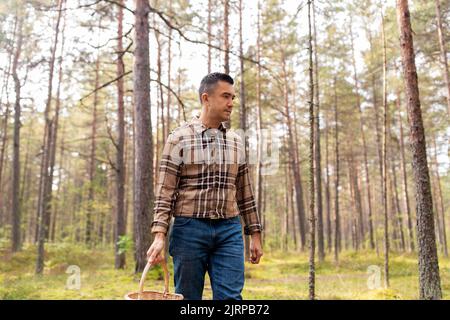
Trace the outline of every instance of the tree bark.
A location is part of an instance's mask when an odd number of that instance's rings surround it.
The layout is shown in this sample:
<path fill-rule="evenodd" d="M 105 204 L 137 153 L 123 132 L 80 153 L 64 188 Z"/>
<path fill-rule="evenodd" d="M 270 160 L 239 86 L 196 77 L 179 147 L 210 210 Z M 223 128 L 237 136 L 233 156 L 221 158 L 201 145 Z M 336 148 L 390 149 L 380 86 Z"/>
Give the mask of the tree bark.
<path fill-rule="evenodd" d="M 412 162 L 416 192 L 417 230 L 418 243 L 419 285 L 419 289 L 420 299 L 441 299 L 442 295 L 440 281 L 439 268 L 434 228 L 433 211 L 429 171 L 427 162 L 426 143 L 421 110 L 418 82 L 415 59 L 412 31 L 410 20 L 410 14 L 407 0 L 397 0 L 397 16 L 400 38 L 401 53 L 407 101 L 408 118 L 410 129 L 410 146 L 413 157 Z"/>
<path fill-rule="evenodd" d="M 308 39 L 309 63 L 309 99 L 308 103 L 309 107 L 309 124 L 310 128 L 309 155 L 309 187 L 310 201 L 309 205 L 310 213 L 310 234 L 309 273 L 309 300 L 315 300 L 315 246 L 316 228 L 315 205 L 315 187 L 314 178 L 317 177 L 318 184 L 320 181 L 320 174 L 316 175 L 314 164 L 315 132 L 316 124 L 315 126 L 314 103 L 314 89 L 313 66 L 312 28 L 311 25 L 311 12 L 314 5 L 313 0 L 308 0 L 308 25 L 309 35 Z M 316 150 L 316 160 L 320 160 L 320 152 Z"/>
<path fill-rule="evenodd" d="M 239 111 L 240 121 L 240 125 L 241 129 L 245 132 L 247 131 L 247 117 L 246 108 L 245 81 L 244 72 L 245 74 L 244 63 L 243 42 L 243 38 L 242 19 L 243 15 L 242 0 L 239 0 L 239 41 L 240 63 L 240 71 L 241 75 L 240 88 L 240 107 Z M 250 259 L 250 236 L 246 235 L 244 237 L 244 248 L 246 260 Z M 246 159 L 248 159 L 248 141 L 246 136 L 245 136 L 244 146 Z"/>
<path fill-rule="evenodd" d="M 48 239 L 50 238 L 51 225 L 52 220 L 56 218 L 51 215 L 52 210 L 51 206 L 52 196 L 52 192 L 54 169 L 56 156 L 57 136 L 59 124 L 59 118 L 61 103 L 61 87 L 63 75 L 63 67 L 62 69 L 64 52 L 65 42 L 65 36 L 64 38 L 66 21 L 64 14 L 63 26 L 61 32 L 61 44 L 59 60 L 58 81 L 57 85 L 56 100 L 55 110 L 53 123 L 52 130 L 53 128 L 52 138 L 50 141 L 50 149 L 49 174 L 46 194 L 48 194 L 49 199 L 48 201 L 49 203 L 47 211 L 45 215 L 46 219 L 45 224 L 45 238 Z M 58 187 L 59 187 L 60 182 L 59 180 Z"/>
<path fill-rule="evenodd" d="M 229 41 L 229 0 L 224 0 L 224 52 L 224 72 L 227 74 L 231 73 L 230 72 L 229 57 L 229 48 L 230 50 Z"/>
<path fill-rule="evenodd" d="M 208 0 L 208 18 L 207 22 L 208 42 L 208 74 L 211 73 L 212 54 L 211 50 L 213 49 L 211 48 L 212 42 L 212 20 L 211 16 L 212 10 L 212 0 Z"/>
<path fill-rule="evenodd" d="M 135 167 L 134 190 L 134 221 L 135 259 L 136 261 L 135 272 L 138 273 L 142 272 L 147 262 L 146 252 L 151 243 L 150 224 L 153 219 L 153 214 L 151 210 L 154 204 L 153 173 L 153 140 L 151 127 L 149 73 L 150 75 L 149 58 L 149 27 L 148 22 L 149 6 L 148 1 L 142 0 L 136 0 L 136 5 L 134 13 L 135 17 L 135 43 L 136 45 L 134 55 L 134 89 L 135 127 L 136 134 L 135 137 Z"/>
<path fill-rule="evenodd" d="M 20 251 L 22 246 L 21 235 L 21 222 L 22 216 L 20 198 L 20 129 L 21 125 L 20 121 L 21 111 L 21 85 L 18 73 L 19 62 L 22 50 L 23 36 L 23 13 L 18 11 L 18 24 L 17 28 L 18 32 L 17 39 L 16 48 L 13 61 L 12 70 L 12 74 L 14 82 L 15 96 L 14 134 L 13 139 L 13 170 L 12 193 L 12 251 L 15 252 Z"/>
<path fill-rule="evenodd" d="M 384 281 L 385 287 L 388 288 L 389 286 L 389 244 L 389 226 L 388 213 L 387 190 L 387 121 L 387 81 L 386 76 L 387 70 L 386 41 L 384 27 L 384 15 L 381 11 L 382 31 L 383 53 L 383 135 L 382 158 L 382 194 L 383 202 L 384 224 L 384 274 L 385 272 Z"/>
<path fill-rule="evenodd" d="M 166 103 L 167 101 L 166 112 L 166 122 L 165 127 L 166 129 L 164 142 L 168 136 L 170 132 L 171 124 L 171 95 L 172 97 L 171 88 L 171 79 L 172 57 L 172 28 L 169 28 L 169 36 L 167 40 L 168 41 L 167 60 L 168 58 L 167 65 L 167 96 Z M 169 15 L 171 16 L 173 15 L 172 6 L 172 0 L 169 0 Z M 169 20 L 170 22 L 170 17 Z"/>
<path fill-rule="evenodd" d="M 51 194 L 52 190 L 51 186 L 52 168 L 50 168 L 52 154 L 51 152 L 54 130 L 54 119 L 50 118 L 52 95 L 52 88 L 56 51 L 58 43 L 59 33 L 59 28 L 62 15 L 62 8 L 64 0 L 58 0 L 58 11 L 55 29 L 54 40 L 51 50 L 51 56 L 49 64 L 49 77 L 47 97 L 46 107 L 44 113 L 45 122 L 42 160 L 41 165 L 41 170 L 38 207 L 38 245 L 36 267 L 35 272 L 39 275 L 43 273 L 44 265 L 44 247 L 46 239 L 47 230 L 48 214 L 51 207 Z"/>
<path fill-rule="evenodd" d="M 256 55 L 256 59 L 258 62 L 257 66 L 256 85 L 256 99 L 257 117 L 256 121 L 257 125 L 257 168 L 256 196 L 257 206 L 260 214 L 260 218 L 263 223 L 264 220 L 264 212 L 262 207 L 263 193 L 262 161 L 263 144 L 262 137 L 262 128 L 263 124 L 262 121 L 261 98 L 261 48 L 260 41 L 261 43 L 260 24 L 260 1 L 258 1 L 257 24 L 257 32 Z M 263 244 L 264 243 L 265 231 L 261 235 Z"/>
<path fill-rule="evenodd" d="M 314 148 L 315 168 L 315 185 L 317 197 L 317 234 L 318 256 L 319 262 L 321 262 L 325 259 L 324 238 L 323 208 L 322 191 L 322 175 L 321 158 L 320 135 L 320 121 L 319 76 L 317 42 L 316 22 L 315 11 L 315 5 L 313 1 L 312 5 L 314 40 L 314 77 L 315 87 L 314 91 L 315 97 L 315 117 L 314 121 L 315 127 Z"/>
<path fill-rule="evenodd" d="M 118 38 L 117 49 L 118 53 L 117 64 L 117 75 L 119 79 L 117 83 L 118 115 L 118 124 L 117 128 L 118 132 L 118 138 L 116 148 L 116 163 L 115 167 L 116 179 L 116 226 L 115 249 L 115 269 L 121 269 L 125 268 L 126 259 L 125 252 L 120 252 L 119 242 L 126 233 L 125 210 L 125 172 L 126 168 L 124 158 L 125 132 L 125 121 L 124 98 L 124 82 L 122 77 L 119 76 L 124 75 L 123 46 L 123 10 L 122 6 L 118 6 L 118 12 L 117 16 L 118 22 Z M 123 0 L 119 0 L 119 4 L 123 5 Z"/>
<path fill-rule="evenodd" d="M 377 98 L 376 77 L 375 72 L 372 72 L 371 78 L 372 94 L 375 121 L 376 137 L 376 143 L 378 159 L 378 164 L 380 183 L 380 191 L 381 197 L 380 202 L 383 203 L 383 198 L 382 194 L 383 186 L 383 167 L 382 156 L 381 137 L 379 119 L 378 115 L 379 113 L 379 108 Z M 374 61 L 373 52 L 372 37 L 370 31 L 368 34 L 371 56 L 371 60 Z M 377 255 L 379 257 L 379 249 L 378 238 L 375 232 L 375 244 Z"/>
<path fill-rule="evenodd" d="M 330 184 L 329 161 L 329 154 L 328 150 L 329 140 L 329 129 L 328 116 L 326 113 L 325 117 L 325 126 L 326 130 L 325 135 L 325 166 L 326 170 L 325 174 L 326 178 L 325 186 L 326 206 L 327 232 L 326 230 L 327 238 L 327 249 L 330 253 L 332 249 L 332 232 L 331 215 L 330 192 Z"/>
<path fill-rule="evenodd" d="M 8 64 L 7 68 L 4 73 L 4 79 L 0 96 L 0 111 L 3 100 L 3 93 L 6 93 L 6 106 L 5 110 L 3 114 L 2 129 L 1 141 L 0 154 L 0 225 L 6 225 L 8 219 L 3 206 L 4 194 L 2 189 L 3 183 L 3 172 L 5 156 L 6 152 L 5 152 L 8 140 L 8 124 L 10 112 L 10 105 L 8 92 L 9 82 L 14 55 L 12 51 L 11 51 L 8 58 Z M 16 17 L 13 29 L 14 38 L 12 39 L 14 44 L 16 38 L 17 18 Z"/>
<path fill-rule="evenodd" d="M 338 103 L 336 81 L 336 75 L 333 80 L 334 94 L 334 110 L 335 132 L 335 224 L 334 247 L 334 257 L 335 263 L 339 263 L 339 254 L 341 247 L 341 237 L 339 207 L 339 143 L 338 136 L 339 138 L 338 123 Z"/>
<path fill-rule="evenodd" d="M 93 235 L 93 217 L 92 217 L 94 209 L 94 191 L 96 183 L 96 173 L 97 163 L 96 159 L 97 139 L 97 118 L 98 96 L 98 90 L 95 90 L 94 94 L 93 103 L 93 110 L 91 130 L 91 140 L 90 151 L 88 175 L 89 175 L 88 201 L 88 205 L 86 215 L 86 228 L 85 241 L 87 245 L 91 245 L 97 242 Z M 97 50 L 97 54 L 95 66 L 95 73 L 94 88 L 98 88 L 99 86 L 100 56 L 100 52 Z M 99 19 L 98 28 L 101 29 L 101 19 Z"/>

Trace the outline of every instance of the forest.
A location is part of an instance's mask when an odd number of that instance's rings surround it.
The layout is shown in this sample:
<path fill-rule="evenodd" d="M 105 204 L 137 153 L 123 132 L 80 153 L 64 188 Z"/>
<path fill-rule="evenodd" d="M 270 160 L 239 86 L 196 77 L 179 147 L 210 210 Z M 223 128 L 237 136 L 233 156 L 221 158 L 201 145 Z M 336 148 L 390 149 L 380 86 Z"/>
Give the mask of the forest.
<path fill-rule="evenodd" d="M 242 130 L 248 135 L 249 167 L 259 215 L 264 228 L 262 235 L 264 254 L 259 265 L 247 263 L 243 299 L 450 299 L 450 266 L 448 233 L 450 225 L 450 72 L 450 0 L 164 0 L 0 0 L 0 299 L 123 299 L 125 292 L 135 291 L 147 260 L 146 253 L 152 241 L 151 227 L 158 170 L 167 135 L 202 110 L 197 96 L 201 78 L 211 72 L 224 72 L 234 77 L 236 97 L 230 123 L 232 130 Z M 163 271 L 158 265 L 149 272 L 145 286 L 158 291 L 163 287 Z M 211 299 L 211 287 L 206 280 L 204 299 Z M 249 256 L 249 237 L 244 235 L 245 255 Z M 174 268 L 166 251 L 170 274 Z"/>

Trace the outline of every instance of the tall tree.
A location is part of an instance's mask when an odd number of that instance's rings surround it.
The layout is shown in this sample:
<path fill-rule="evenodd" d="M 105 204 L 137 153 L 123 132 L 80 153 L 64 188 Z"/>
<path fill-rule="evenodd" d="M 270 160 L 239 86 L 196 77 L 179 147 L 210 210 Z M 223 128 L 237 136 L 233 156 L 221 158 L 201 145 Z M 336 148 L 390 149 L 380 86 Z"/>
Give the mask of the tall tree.
<path fill-rule="evenodd" d="M 262 209 L 263 192 L 262 165 L 262 154 L 263 150 L 262 133 L 262 117 L 261 94 L 261 27 L 260 22 L 261 8 L 261 4 L 258 0 L 257 21 L 257 29 L 256 52 L 257 67 L 256 82 L 256 100 L 257 118 L 256 122 L 257 128 L 257 142 L 258 140 L 257 156 L 256 191 L 257 207 L 260 213 L 260 218 L 264 226 L 265 219 L 264 212 Z M 262 234 L 262 242 L 264 239 L 264 231 Z"/>
<path fill-rule="evenodd" d="M 339 143 L 338 108 L 338 99 L 337 92 L 336 75 L 333 80 L 334 94 L 334 106 L 335 138 L 335 203 L 334 207 L 335 211 L 335 223 L 334 246 L 334 259 L 337 264 L 339 260 L 339 253 L 341 249 L 341 227 L 340 223 L 339 202 L 339 148 Z"/>
<path fill-rule="evenodd" d="M 319 88 L 319 77 L 318 79 L 319 72 L 317 46 L 317 40 L 315 7 L 315 3 L 313 1 L 312 6 L 314 38 L 314 79 L 315 83 L 314 94 L 315 116 L 314 123 L 315 127 L 314 146 L 315 176 L 315 185 L 317 197 L 317 233 L 318 255 L 319 261 L 323 261 L 325 257 L 324 242 L 323 212 L 322 189 L 322 169 L 321 165 L 320 130 L 320 111 Z"/>
<path fill-rule="evenodd" d="M 328 149 L 329 143 L 329 132 L 328 115 L 328 111 L 325 115 L 325 126 L 326 130 L 325 135 L 325 172 L 326 182 L 325 186 L 326 206 L 326 211 L 327 229 L 326 233 L 327 237 L 327 249 L 330 253 L 332 249 L 332 234 L 331 211 L 331 205 L 330 200 L 331 202 L 330 188 L 331 188 L 330 184 L 329 161 L 329 153 Z"/>
<path fill-rule="evenodd" d="M 400 43 L 404 77 L 408 116 L 408 120 L 410 128 L 410 145 L 413 158 L 412 163 L 416 192 L 417 230 L 418 245 L 419 283 L 419 294 L 421 299 L 442 299 L 441 287 L 433 217 L 433 209 L 429 171 L 427 162 L 426 143 L 422 117 L 417 74 L 415 60 L 414 48 L 410 18 L 410 14 L 407 0 L 397 0 L 397 18 L 400 37 Z"/>
<path fill-rule="evenodd" d="M 13 159 L 12 204 L 12 220 L 13 224 L 12 231 L 12 251 L 15 252 L 20 250 L 22 245 L 21 242 L 21 216 L 22 216 L 19 192 L 20 188 L 20 129 L 21 125 L 20 121 L 21 113 L 21 85 L 18 73 L 19 63 L 21 56 L 23 40 L 23 14 L 22 10 L 18 9 L 17 14 L 17 39 L 12 68 L 12 74 L 14 82 L 15 96 L 15 105 L 14 109 L 15 113 L 14 118 L 14 133 L 13 144 L 14 154 Z"/>
<path fill-rule="evenodd" d="M 55 108 L 53 120 L 52 132 L 51 136 L 52 138 L 49 145 L 50 149 L 49 174 L 46 194 L 50 195 L 49 196 L 49 202 L 52 201 L 52 190 L 49 190 L 53 187 L 54 166 L 55 168 L 56 154 L 57 140 L 59 125 L 59 120 L 61 105 L 61 88 L 63 80 L 63 69 L 65 42 L 66 15 L 63 13 L 63 23 L 61 33 L 61 44 L 59 57 L 58 61 L 59 66 L 57 84 L 55 104 Z M 55 219 L 51 214 L 53 208 L 49 207 L 45 216 L 46 217 L 45 224 L 45 238 L 49 240 L 51 221 Z"/>
<path fill-rule="evenodd" d="M 118 115 L 118 124 L 117 128 L 118 132 L 118 138 L 116 146 L 116 163 L 115 167 L 116 179 L 116 227 L 115 250 L 115 269 L 123 269 L 126 263 L 125 256 L 125 252 L 121 252 L 120 249 L 119 242 L 126 233 L 125 210 L 125 172 L 126 168 L 124 159 L 125 139 L 125 121 L 124 98 L 124 85 L 123 76 L 125 72 L 125 69 L 123 57 L 125 53 L 123 46 L 123 0 L 119 0 L 119 3 L 117 15 L 118 26 L 117 35 L 117 50 L 118 54 L 117 59 L 117 75 L 118 79 L 117 83 Z"/>
<path fill-rule="evenodd" d="M 224 71 L 227 75 L 228 74 L 230 73 L 229 54 L 230 47 L 229 42 L 229 11 L 230 5 L 229 0 L 223 0 L 224 2 L 224 18 L 223 16 L 224 24 L 224 30 L 223 34 L 224 40 L 223 38 L 224 44 Z"/>
<path fill-rule="evenodd" d="M 0 225 L 6 225 L 7 221 L 7 214 L 5 214 L 4 205 L 4 192 L 2 191 L 3 181 L 3 176 L 5 160 L 6 151 L 8 139 L 8 127 L 10 112 L 10 104 L 8 90 L 11 71 L 15 53 L 14 50 L 13 45 L 8 46 L 8 63 L 5 71 L 3 75 L 3 82 L 0 95 L 0 112 L 2 109 L 3 99 L 4 93 L 6 97 L 6 105 L 2 115 L 2 132 L 1 136 L 0 157 Z M 16 42 L 17 16 L 12 27 L 12 32 L 13 36 L 12 43 Z"/>
<path fill-rule="evenodd" d="M 387 115 L 387 65 L 386 42 L 385 30 L 384 15 L 382 8 L 381 9 L 381 29 L 383 49 L 383 135 L 382 158 L 382 196 L 383 202 L 384 224 L 384 269 L 385 275 L 384 279 L 385 287 L 389 287 L 389 238 L 388 225 L 389 227 L 388 218 L 387 191 L 387 173 L 388 175 L 387 166 Z"/>
<path fill-rule="evenodd" d="M 153 142 L 150 107 L 150 89 L 149 40 L 149 29 L 148 16 L 150 9 L 148 1 L 142 0 L 136 0 L 136 4 L 134 12 L 135 20 L 135 37 L 134 68 L 133 72 L 134 76 L 133 84 L 135 121 L 135 161 L 134 194 L 134 227 L 135 257 L 136 261 L 135 272 L 142 272 L 147 262 L 146 251 L 151 244 L 150 224 L 153 219 L 152 209 L 154 204 L 153 173 Z"/>
<path fill-rule="evenodd" d="M 97 148 L 98 107 L 99 101 L 99 89 L 100 57 L 101 55 L 100 50 L 97 50 L 94 75 L 94 94 L 92 106 L 93 107 L 92 116 L 90 150 L 88 173 L 89 179 L 87 212 L 86 213 L 86 229 L 85 240 L 86 244 L 91 245 L 93 241 L 93 219 L 95 195 L 95 189 L 97 162 L 96 156 Z M 102 27 L 102 19 L 101 16 L 98 20 L 98 46 L 100 41 L 100 31 Z"/>
<path fill-rule="evenodd" d="M 247 119 L 245 83 L 244 55 L 243 45 L 243 32 L 242 23 L 243 13 L 242 0 L 239 0 L 239 49 L 240 71 L 241 76 L 240 81 L 240 107 L 239 111 L 240 123 L 240 130 L 241 128 L 245 133 L 247 129 Z M 245 254 L 247 261 L 250 256 L 250 238 L 247 234 L 244 238 L 245 244 Z M 248 159 L 248 141 L 246 135 L 245 138 L 244 145 L 246 158 Z"/>
<path fill-rule="evenodd" d="M 208 63 L 207 61 L 208 67 L 208 74 L 211 73 L 212 53 L 212 16 L 211 18 L 212 10 L 212 1 L 214 0 L 208 0 L 208 16 L 207 20 L 208 44 Z"/>
<path fill-rule="evenodd" d="M 447 92 L 447 109 L 448 115 L 450 118 L 450 79 L 448 63 L 445 37 L 443 33 L 444 30 L 442 24 L 440 0 L 435 0 L 435 6 L 437 22 L 437 27 L 438 37 L 440 49 L 442 69 L 443 71 Z"/>
<path fill-rule="evenodd" d="M 314 89 L 313 66 L 313 55 L 311 17 L 312 6 L 314 6 L 313 0 L 308 0 L 308 43 L 309 65 L 309 97 L 308 101 L 309 107 L 309 124 L 310 128 L 309 151 L 309 174 L 310 212 L 310 236 L 309 273 L 309 300 L 315 300 L 315 236 L 316 238 L 315 229 L 316 224 L 315 209 L 315 185 L 314 181 L 315 175 L 314 157 L 315 131 L 314 100 Z M 320 175 L 317 180 L 320 184 Z"/>
<path fill-rule="evenodd" d="M 51 112 L 53 85 L 54 70 L 56 51 L 58 45 L 60 24 L 63 11 L 62 8 L 64 0 L 58 0 L 56 24 L 53 43 L 51 49 L 51 55 L 49 63 L 49 76 L 46 106 L 44 112 L 45 123 L 43 145 L 40 176 L 38 209 L 38 238 L 38 243 L 36 267 L 35 272 L 42 275 L 44 267 L 44 246 L 46 241 L 48 216 L 51 206 L 51 196 L 52 190 L 51 185 L 52 183 L 51 178 L 53 173 L 50 167 L 51 159 L 51 146 L 52 146 L 54 130 L 53 131 L 54 120 L 51 116 Z"/>
<path fill-rule="evenodd" d="M 172 91 L 171 84 L 171 79 L 172 57 L 172 28 L 169 28 L 169 35 L 167 40 L 168 44 L 167 55 L 167 96 L 166 117 L 165 115 L 166 120 L 166 124 L 165 126 L 166 130 L 164 134 L 165 138 L 169 135 L 171 126 L 171 108 L 172 96 L 171 89 Z M 169 0 L 168 11 L 169 9 L 169 22 L 171 22 L 170 17 L 173 15 L 172 0 Z"/>

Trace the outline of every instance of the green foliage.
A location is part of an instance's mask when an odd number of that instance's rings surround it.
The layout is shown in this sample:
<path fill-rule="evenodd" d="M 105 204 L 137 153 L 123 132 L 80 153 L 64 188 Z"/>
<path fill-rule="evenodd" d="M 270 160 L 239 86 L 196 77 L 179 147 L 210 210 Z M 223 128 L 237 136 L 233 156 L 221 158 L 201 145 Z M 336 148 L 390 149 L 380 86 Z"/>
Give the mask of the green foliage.
<path fill-rule="evenodd" d="M 118 248 L 118 253 L 120 254 L 128 252 L 132 249 L 133 245 L 133 241 L 131 237 L 128 235 L 122 235 L 124 236 L 120 236 L 118 242 L 117 240 Z"/>

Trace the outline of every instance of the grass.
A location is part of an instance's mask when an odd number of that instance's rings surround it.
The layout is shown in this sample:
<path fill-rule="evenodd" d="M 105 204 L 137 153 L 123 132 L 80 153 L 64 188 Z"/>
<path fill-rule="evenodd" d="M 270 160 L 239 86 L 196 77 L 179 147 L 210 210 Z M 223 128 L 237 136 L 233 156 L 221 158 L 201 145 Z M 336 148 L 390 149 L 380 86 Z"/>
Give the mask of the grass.
<path fill-rule="evenodd" d="M 0 250 L 0 299 L 122 299 L 127 292 L 137 291 L 140 275 L 134 273 L 131 252 L 126 259 L 131 263 L 123 270 L 114 270 L 113 248 L 100 248 L 88 249 L 82 246 L 70 244 L 48 244 L 46 248 L 44 273 L 41 277 L 34 274 L 37 247 L 29 245 L 20 252 L 13 254 L 3 246 Z M 383 289 L 383 256 L 377 257 L 376 252 L 366 251 L 344 252 L 340 255 L 340 262 L 336 266 L 330 254 L 323 263 L 316 263 L 316 293 L 318 299 L 418 299 L 417 257 L 413 254 L 390 253 L 390 289 Z M 259 265 L 246 264 L 246 276 L 243 299 L 308 299 L 308 258 L 307 253 L 290 252 L 286 253 L 275 251 L 265 253 Z M 440 257 L 440 273 L 444 299 L 450 299 L 450 260 Z M 163 291 L 163 280 L 161 268 L 157 267 L 150 271 L 146 280 L 145 289 Z M 66 288 L 70 275 L 66 271 L 71 264 L 80 267 L 80 290 Z M 374 275 L 367 272 L 370 265 L 370 270 L 381 270 L 381 287 L 376 288 L 376 281 L 367 283 Z M 204 293 L 204 299 L 212 299 L 212 291 L 207 277 Z M 173 277 L 170 281 L 173 291 Z M 171 260 L 168 267 L 172 270 Z"/>

